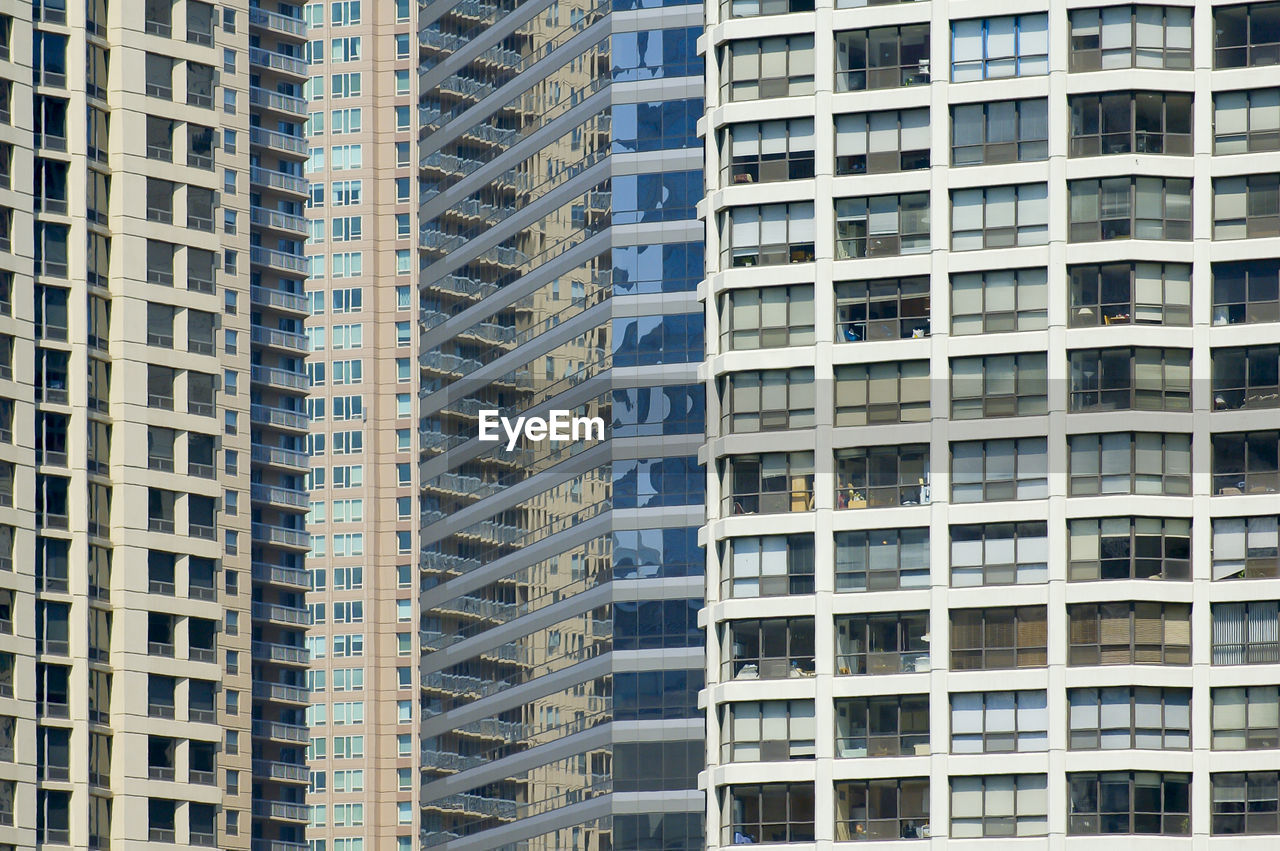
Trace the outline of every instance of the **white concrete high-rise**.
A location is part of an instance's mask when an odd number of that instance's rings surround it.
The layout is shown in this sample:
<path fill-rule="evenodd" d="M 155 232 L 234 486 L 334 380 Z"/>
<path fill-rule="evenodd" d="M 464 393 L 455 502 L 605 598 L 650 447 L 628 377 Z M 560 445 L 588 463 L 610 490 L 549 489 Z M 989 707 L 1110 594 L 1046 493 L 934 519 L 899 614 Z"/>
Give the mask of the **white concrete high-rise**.
<path fill-rule="evenodd" d="M 1132 847 L 1132 835 L 1171 848 L 1262 848 L 1276 845 L 1280 722 L 1280 560 L 1277 556 L 1280 223 L 1275 153 L 1280 147 L 1280 3 L 912 2 L 728 0 L 707 8 L 706 158 L 708 447 L 707 605 L 708 841 L 711 845 L 899 840 L 1033 848 Z"/>

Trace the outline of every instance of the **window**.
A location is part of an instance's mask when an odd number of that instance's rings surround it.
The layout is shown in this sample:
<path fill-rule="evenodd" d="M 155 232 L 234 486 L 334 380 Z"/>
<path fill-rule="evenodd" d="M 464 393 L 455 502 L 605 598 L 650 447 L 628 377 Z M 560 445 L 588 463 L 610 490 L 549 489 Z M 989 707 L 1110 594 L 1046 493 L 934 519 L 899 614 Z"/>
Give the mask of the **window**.
<path fill-rule="evenodd" d="M 1273 66 L 1280 63 L 1280 35 L 1277 31 L 1277 26 L 1280 21 L 1280 7 L 1275 3 L 1256 3 L 1214 9 L 1214 69 Z"/>
<path fill-rule="evenodd" d="M 1272 749 L 1280 747 L 1280 686 L 1269 685 L 1248 687 L 1216 688 L 1211 690 L 1212 706 L 1211 716 L 1212 730 L 1212 749 L 1217 750 L 1241 750 Z"/>
<path fill-rule="evenodd" d="M 835 532 L 835 586 L 837 592 L 878 591 L 928 587 L 930 583 L 929 562 L 929 531 L 927 527 Z"/>
<path fill-rule="evenodd" d="M 930 417 L 929 361 L 880 362 L 861 365 L 840 365 L 835 367 L 835 426 L 845 426 L 909 422 L 928 422 Z"/>
<path fill-rule="evenodd" d="M 331 61 L 336 62 L 360 61 L 361 57 L 361 36 L 349 37 L 335 38 L 331 40 Z"/>
<path fill-rule="evenodd" d="M 835 170 L 836 175 L 889 173 L 930 168 L 930 141 L 928 108 L 908 110 L 836 115 Z"/>
<path fill-rule="evenodd" d="M 1025 184 L 1024 185 L 952 190 L 952 249 L 958 251 L 1047 244 L 1048 206 L 1046 184 Z"/>
<path fill-rule="evenodd" d="M 1211 797 L 1212 818 L 1211 833 L 1215 835 L 1274 834 L 1280 831 L 1280 774 L 1273 772 L 1219 773 L 1211 775 L 1212 792 Z"/>
<path fill-rule="evenodd" d="M 1212 622 L 1212 665 L 1236 665 L 1280 662 L 1280 628 L 1277 617 L 1278 601 L 1256 601 L 1245 603 L 1216 603 L 1211 606 Z"/>
<path fill-rule="evenodd" d="M 723 845 L 790 842 L 811 842 L 814 838 L 814 787 L 807 783 L 778 783 L 772 784 L 726 787 L 724 794 L 723 834 L 722 841 Z"/>
<path fill-rule="evenodd" d="M 787 370 L 769 370 L 733 373 L 720 381 L 723 404 L 721 428 L 724 434 L 814 427 L 815 388 L 812 368 Z"/>
<path fill-rule="evenodd" d="M 1222 348 L 1212 350 L 1212 374 L 1213 410 L 1263 409 L 1280 406 L 1280 346 L 1264 345 L 1248 347 Z"/>
<path fill-rule="evenodd" d="M 798 35 L 734 41 L 725 48 L 726 61 L 722 63 L 722 82 L 721 101 L 726 102 L 814 94 L 814 36 L 809 34 Z"/>
<path fill-rule="evenodd" d="M 1127 834 L 1190 835 L 1190 774 L 1121 771 L 1117 772 L 1080 772 L 1067 774 L 1069 792 L 1068 835 Z"/>
<path fill-rule="evenodd" d="M 1130 348 L 1077 350 L 1069 353 L 1070 367 L 1070 411 L 1154 410 L 1189 411 L 1191 390 L 1190 362 L 1191 351 L 1187 349 L 1142 348 Z"/>
<path fill-rule="evenodd" d="M 722 679 L 783 679 L 795 676 L 812 676 L 814 672 L 814 619 L 804 617 L 729 621 L 724 628 Z"/>
<path fill-rule="evenodd" d="M 1214 154 L 1218 155 L 1280 150 L 1280 89 L 1269 88 L 1241 91 L 1219 92 L 1214 95 L 1213 108 Z"/>
<path fill-rule="evenodd" d="M 1047 581 L 1048 539 L 1046 523 L 1041 521 L 954 526 L 950 528 L 951 583 L 953 587 L 1042 583 Z"/>
<path fill-rule="evenodd" d="M 814 537 L 807 534 L 731 538 L 724 546 L 724 563 L 721 596 L 736 598 L 782 596 L 814 593 Z"/>
<path fill-rule="evenodd" d="M 836 92 L 844 92 L 892 88 L 928 84 L 930 80 L 930 37 L 928 24 L 914 24 L 905 26 L 839 32 L 835 32 L 836 62 Z"/>
<path fill-rule="evenodd" d="M 951 359 L 951 417 L 956 420 L 979 418 L 1043 415 L 1047 413 L 1047 372 L 1046 355 L 1042 352 Z"/>
<path fill-rule="evenodd" d="M 1047 664 L 1047 643 L 1046 610 L 1043 606 L 951 610 L 951 670 L 991 670 L 1032 667 L 1041 667 Z"/>
<path fill-rule="evenodd" d="M 810 262 L 814 259 L 814 205 L 811 201 L 794 203 L 730 208 L 722 217 L 722 237 L 724 245 L 721 258 L 723 268 Z"/>
<path fill-rule="evenodd" d="M 760 183 L 810 178 L 814 176 L 814 123 L 812 118 L 730 125 L 725 132 L 724 160 L 726 164 L 722 170 L 722 182 L 726 184 Z"/>
<path fill-rule="evenodd" d="M 1042 268 L 1027 268 L 956 274 L 951 276 L 951 292 L 952 332 L 954 336 L 1012 331 L 1044 330 L 1047 326 L 1047 270 Z"/>
<path fill-rule="evenodd" d="M 723 0 L 721 7 L 721 16 L 737 18 L 782 14 L 792 12 L 814 11 L 814 0 Z"/>
<path fill-rule="evenodd" d="M 724 736 L 721 747 L 723 762 L 772 761 L 814 758 L 816 734 L 814 701 L 806 700 L 736 702 L 725 705 L 723 726 Z"/>
<path fill-rule="evenodd" d="M 1278 284 L 1280 261 L 1273 259 L 1213 264 L 1213 308 L 1212 321 L 1214 325 L 1280 321 L 1280 288 Z"/>
<path fill-rule="evenodd" d="M 1078 180 L 1069 182 L 1070 212 L 1069 242 L 1083 242 L 1128 238 L 1185 241 L 1191 237 L 1191 180 L 1150 177 L 1119 177 L 1096 180 Z M 1220 203 L 1215 200 L 1215 224 Z"/>
<path fill-rule="evenodd" d="M 960 82 L 1021 76 L 1043 75 L 1048 73 L 1048 31 L 1047 14 L 1037 14 L 956 21 L 952 25 L 952 82 Z"/>
<path fill-rule="evenodd" d="M 929 813 L 929 781 L 927 777 L 837 781 L 835 785 L 835 800 L 836 812 L 835 837 L 837 841 L 858 839 L 887 840 L 924 838 L 930 836 Z"/>
<path fill-rule="evenodd" d="M 1038 499 L 1047 498 L 1047 441 L 1044 437 L 961 442 L 952 443 L 951 475 L 952 501 L 959 503 Z"/>
<path fill-rule="evenodd" d="M 1280 433 L 1274 431 L 1220 433 L 1212 435 L 1213 495 L 1222 495 L 1275 493 L 1280 486 L 1280 472 L 1277 465 L 1277 438 Z"/>
<path fill-rule="evenodd" d="M 1191 268 L 1188 264 L 1168 263 L 1113 263 L 1102 265 L 1082 265 L 1069 267 L 1070 302 L 1068 316 L 1069 327 L 1090 327 L 1098 325 L 1157 324 L 1190 326 Z"/>
<path fill-rule="evenodd" d="M 1107 688 L 1077 688 L 1068 691 L 1069 719 L 1069 748 L 1075 750 L 1118 749 L 1185 750 L 1190 748 L 1190 689 L 1185 689 L 1124 686 Z"/>
<path fill-rule="evenodd" d="M 1189 495 L 1191 435 L 1187 434 L 1170 434 L 1122 432 L 1121 433 L 1069 435 L 1070 495 L 1131 494 Z"/>
<path fill-rule="evenodd" d="M 967 753 L 1000 753 L 1046 751 L 1048 747 L 1048 713 L 1046 691 L 997 691 L 993 692 L 958 693 L 951 695 L 951 750 L 952 754 Z"/>
<path fill-rule="evenodd" d="M 1145 602 L 1140 601 L 1079 604 L 1068 606 L 1069 630 L 1068 666 L 1153 664 L 1190 665 L 1190 604 Z"/>
<path fill-rule="evenodd" d="M 927 694 L 837 700 L 835 704 L 836 720 L 836 758 L 883 757 L 913 755 L 917 756 L 930 754 L 929 731 L 929 699 Z"/>
<path fill-rule="evenodd" d="M 1109 92 L 1071 96 L 1069 102 L 1071 124 L 1069 157 L 1084 157 L 1122 153 L 1140 153 L 1190 156 L 1192 152 L 1192 95 L 1187 93 L 1133 92 Z"/>
<path fill-rule="evenodd" d="M 1047 158 L 1047 99 L 1033 99 L 959 105 L 952 107 L 951 157 L 954 166 L 1042 160 Z"/>
<path fill-rule="evenodd" d="M 1277 554 L 1277 529 L 1278 519 L 1274 514 L 1254 517 L 1216 518 L 1212 521 L 1212 580 L 1232 579 L 1274 578 L 1280 576 L 1280 559 Z"/>
<path fill-rule="evenodd" d="M 868 675 L 927 672 L 930 668 L 928 611 L 846 616 L 836 616 L 836 674 L 841 675 Z"/>
<path fill-rule="evenodd" d="M 1175 70 L 1190 70 L 1192 66 L 1192 8 L 1186 7 L 1140 5 L 1071 10 L 1069 70 L 1075 72 L 1125 68 L 1151 68 Z"/>
<path fill-rule="evenodd" d="M 963 776 L 951 778 L 951 837 L 958 838 L 1026 836 L 1047 836 L 1047 775 L 1017 775 Z"/>
<path fill-rule="evenodd" d="M 812 451 L 788 453 L 770 453 L 730 456 L 723 461 L 726 494 L 722 507 L 724 515 L 808 511 L 813 510 L 814 459 Z"/>
<path fill-rule="evenodd" d="M 898 446 L 875 446 L 836 450 L 836 509 L 845 509 L 928 504 L 930 500 L 929 483 L 929 448 L 926 443 Z"/>
<path fill-rule="evenodd" d="M 724 294 L 721 303 L 721 349 L 726 350 L 742 350 L 788 346 L 811 345 L 814 341 L 814 306 L 812 285 L 798 285 L 734 290 Z"/>
<path fill-rule="evenodd" d="M 930 285 L 928 276 L 844 282 L 836 283 L 836 340 L 843 342 L 922 338 L 930 335 Z"/>
<path fill-rule="evenodd" d="M 1280 174 L 1274 173 L 1233 177 L 1215 178 L 1213 184 L 1213 239 L 1218 240 L 1269 237 L 1280 236 Z"/>
<path fill-rule="evenodd" d="M 1143 579 L 1190 580 L 1190 520 L 1184 518 L 1106 517 L 1073 519 L 1068 521 L 1069 547 L 1069 581 L 1125 579 Z"/>
<path fill-rule="evenodd" d="M 929 193 L 924 193 L 835 199 L 836 231 L 836 260 L 843 259 L 928 253 L 930 246 L 929 211 Z"/>

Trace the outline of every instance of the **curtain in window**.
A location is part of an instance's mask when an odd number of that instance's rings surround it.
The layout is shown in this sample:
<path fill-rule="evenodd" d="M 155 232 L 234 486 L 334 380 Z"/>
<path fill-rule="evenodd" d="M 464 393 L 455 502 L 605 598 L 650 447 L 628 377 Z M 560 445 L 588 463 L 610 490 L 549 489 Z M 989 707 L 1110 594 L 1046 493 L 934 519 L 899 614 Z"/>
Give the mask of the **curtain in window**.
<path fill-rule="evenodd" d="M 1244 603 L 1222 603 L 1212 606 L 1212 665 L 1228 665 L 1243 664 L 1245 660 L 1245 611 L 1246 607 Z"/>
<path fill-rule="evenodd" d="M 1274 600 L 1247 603 L 1247 624 L 1248 662 L 1280 662 L 1280 648 L 1277 644 L 1280 639 L 1280 623 L 1277 618 L 1277 604 Z"/>

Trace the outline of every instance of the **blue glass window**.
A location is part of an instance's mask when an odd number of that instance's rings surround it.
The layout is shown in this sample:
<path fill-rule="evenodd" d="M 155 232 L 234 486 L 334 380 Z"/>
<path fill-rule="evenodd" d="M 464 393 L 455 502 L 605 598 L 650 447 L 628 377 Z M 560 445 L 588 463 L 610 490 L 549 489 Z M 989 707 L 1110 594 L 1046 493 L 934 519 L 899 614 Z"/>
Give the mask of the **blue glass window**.
<path fill-rule="evenodd" d="M 702 717 L 697 705 L 697 694 L 705 686 L 705 673 L 699 669 L 686 670 L 672 670 L 614 674 L 614 720 L 630 720 Z"/>
<path fill-rule="evenodd" d="M 612 109 L 612 153 L 618 153 L 701 147 L 702 142 L 697 135 L 696 124 L 703 111 L 704 100 L 699 98 L 614 105 Z"/>
<path fill-rule="evenodd" d="M 613 223 L 620 224 L 673 221 L 696 218 L 696 205 L 703 195 L 703 174 L 701 170 L 616 176 L 612 180 Z"/>
<path fill-rule="evenodd" d="M 704 245 L 700 242 L 688 242 L 620 247 L 613 250 L 613 282 L 615 294 L 621 295 L 628 294 L 693 291 L 703 276 L 704 264 Z"/>
<path fill-rule="evenodd" d="M 651 601 L 622 601 L 614 604 L 614 648 L 618 650 L 633 650 L 696 647 L 704 646 L 703 634 L 697 623 L 697 614 L 702 605 L 700 598 Z"/>
<path fill-rule="evenodd" d="M 633 81 L 671 77 L 702 76 L 704 68 L 703 59 L 697 53 L 696 42 L 702 31 L 701 26 L 647 31 L 618 33 L 613 36 L 612 49 L 612 73 L 614 81 Z"/>
<path fill-rule="evenodd" d="M 685 363 L 702 360 L 704 347 L 704 316 L 700 314 L 676 314 L 615 319 L 613 325 L 613 366 L 624 367 L 670 363 Z"/>
<path fill-rule="evenodd" d="M 655 459 L 629 459 L 615 462 L 613 470 L 613 507 L 618 508 L 637 508 L 694 505 L 704 502 L 705 475 L 695 456 L 675 456 Z"/>
<path fill-rule="evenodd" d="M 704 431 L 705 411 L 705 390 L 702 384 L 674 385 L 657 388 L 637 388 L 613 391 L 612 417 L 612 434 L 617 437 L 629 437 L 670 434 L 700 434 Z"/>
<path fill-rule="evenodd" d="M 697 527 L 678 527 L 674 528 L 617 531 L 613 534 L 612 555 L 615 579 L 694 576 L 703 574 L 705 565 L 704 550 L 697 543 Z"/>

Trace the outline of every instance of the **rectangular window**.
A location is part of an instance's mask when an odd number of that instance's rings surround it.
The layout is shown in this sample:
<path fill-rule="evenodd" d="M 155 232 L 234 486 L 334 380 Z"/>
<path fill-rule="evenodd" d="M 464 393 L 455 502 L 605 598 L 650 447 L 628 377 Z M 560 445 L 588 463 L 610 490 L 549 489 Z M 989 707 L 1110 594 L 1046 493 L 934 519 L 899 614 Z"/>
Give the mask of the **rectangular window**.
<path fill-rule="evenodd" d="M 956 274 L 951 275 L 951 332 L 953 336 L 1016 331 L 1044 330 L 1047 326 L 1047 270 L 1043 268 L 1024 268 Z"/>
<path fill-rule="evenodd" d="M 1018 775 L 963 776 L 951 778 L 951 836 L 955 838 L 1045 836 L 1047 832 L 1047 775 L 1022 774 Z"/>
<path fill-rule="evenodd" d="M 721 379 L 719 383 L 722 402 L 721 434 L 780 430 L 813 427 L 815 398 L 814 373 L 812 367 L 787 370 L 769 370 L 733 373 Z"/>
<path fill-rule="evenodd" d="M 1211 690 L 1212 749 L 1229 751 L 1269 749 L 1280 747 L 1280 685 L 1245 687 L 1215 688 Z"/>
<path fill-rule="evenodd" d="M 995 691 L 991 692 L 958 693 L 951 695 L 951 752 L 955 754 L 976 753 L 1002 753 L 1046 751 L 1048 747 L 1048 713 L 1046 691 Z"/>
<path fill-rule="evenodd" d="M 921 505 L 930 503 L 929 466 L 929 444 L 912 444 L 908 445 L 875 446 L 836 450 L 836 509 L 852 509 L 906 505 Z"/>
<path fill-rule="evenodd" d="M 843 259 L 927 253 L 930 249 L 929 208 L 929 192 L 908 194 L 835 199 L 836 235 L 836 260 Z"/>
<path fill-rule="evenodd" d="M 893 88 L 928 84 L 930 80 L 930 26 L 926 23 L 894 27 L 839 32 L 835 32 L 836 62 L 836 92 L 843 92 Z"/>
<path fill-rule="evenodd" d="M 929 361 L 922 360 L 835 366 L 835 423 L 836 427 L 907 422 L 928 422 L 930 417 Z"/>
<path fill-rule="evenodd" d="M 1213 281 L 1212 325 L 1243 324 L 1259 322 L 1274 322 L 1280 319 L 1280 287 L 1278 283 L 1280 260 L 1264 259 L 1249 261 L 1214 263 L 1212 267 Z"/>
<path fill-rule="evenodd" d="M 812 676 L 814 672 L 814 618 L 778 618 L 758 620 L 737 620 L 728 622 L 724 628 L 722 676 L 723 680 L 742 679 L 784 679 L 796 676 Z"/>
<path fill-rule="evenodd" d="M 961 82 L 1022 76 L 1044 75 L 1048 73 L 1048 29 L 1047 14 L 1036 14 L 956 21 L 952 23 L 952 82 Z"/>
<path fill-rule="evenodd" d="M 1046 606 L 1026 606 L 982 609 L 960 609 L 951 611 L 951 670 L 994 670 L 1045 666 L 1047 662 L 1047 641 Z"/>
<path fill-rule="evenodd" d="M 951 418 L 959 420 L 968 419 L 1042 415 L 1047 413 L 1047 358 L 1044 352 L 1025 353 L 951 359 Z"/>
<path fill-rule="evenodd" d="M 1070 181 L 1068 187 L 1070 210 L 1069 241 L 1075 243 L 1129 238 L 1159 240 L 1186 241 L 1191 239 L 1191 180 L 1153 177 L 1115 177 Z M 1215 219 L 1219 207 L 1215 204 Z"/>
<path fill-rule="evenodd" d="M 1136 579 L 1190 580 L 1190 520 L 1184 518 L 1120 517 L 1072 519 L 1068 521 L 1069 549 L 1068 581 Z"/>
<path fill-rule="evenodd" d="M 924 672 L 930 671 L 929 634 L 929 612 L 921 611 L 864 615 L 836 616 L 836 675 L 869 675 Z"/>
<path fill-rule="evenodd" d="M 721 178 L 723 184 L 747 184 L 812 178 L 814 174 L 814 123 L 812 118 L 737 124 L 731 125 L 722 132 L 723 169 Z"/>
<path fill-rule="evenodd" d="M 1069 748 L 1073 750 L 1143 749 L 1152 750 L 1187 750 L 1191 747 L 1190 726 L 1190 689 L 1121 686 L 1123 687 L 1070 689 L 1068 693 L 1069 717 Z"/>
<path fill-rule="evenodd" d="M 1273 515 L 1214 518 L 1212 522 L 1212 580 L 1232 579 L 1275 578 L 1280 576 L 1280 560 L 1277 549 L 1279 517 Z"/>
<path fill-rule="evenodd" d="M 951 471 L 952 501 L 958 503 L 1040 499 L 1047 498 L 1047 440 L 1043 437 L 999 440 L 956 442 L 951 444 Z"/>
<path fill-rule="evenodd" d="M 1070 298 L 1068 317 L 1069 327 L 1085 327 L 1134 324 L 1190 326 L 1191 265 L 1176 263 L 1121 263 L 1101 265 L 1081 265 L 1068 267 Z"/>
<path fill-rule="evenodd" d="M 812 451 L 787 453 L 768 453 L 730 456 L 723 461 L 725 499 L 722 506 L 723 515 L 798 512 L 813 510 L 814 458 Z"/>
<path fill-rule="evenodd" d="M 1119 834 L 1190 835 L 1190 774 L 1121 771 L 1117 772 L 1086 772 L 1068 773 L 1069 805 L 1067 835 L 1114 835 Z"/>
<path fill-rule="evenodd" d="M 1069 631 L 1068 666 L 1155 664 L 1190 665 L 1190 605 L 1178 603 L 1132 602 L 1106 602 L 1108 603 L 1068 605 Z"/>
<path fill-rule="evenodd" d="M 877 840 L 891 840 L 927 838 L 930 834 L 929 805 L 929 779 L 924 777 L 862 780 L 842 780 L 835 783 L 835 837 L 837 841 L 862 839 Z"/>
<path fill-rule="evenodd" d="M 930 754 L 929 727 L 929 698 L 926 694 L 836 700 L 836 758 L 910 756 L 921 756 Z"/>
<path fill-rule="evenodd" d="M 1211 808 L 1212 812 L 1211 833 L 1215 835 L 1253 835 L 1274 834 L 1280 831 L 1280 774 L 1274 771 L 1241 773 L 1216 773 L 1211 775 Z"/>
<path fill-rule="evenodd" d="M 1173 70 L 1190 70 L 1192 66 L 1192 9 L 1188 7 L 1142 5 L 1070 10 L 1069 14 L 1070 24 L 1069 72 L 1081 72 L 1123 68 L 1151 68 Z"/>
<path fill-rule="evenodd" d="M 1189 411 L 1191 391 L 1191 353 L 1190 349 L 1126 348 L 1076 350 L 1069 352 L 1070 376 L 1070 411 L 1088 411 L 1143 410 Z"/>
<path fill-rule="evenodd" d="M 779 761 L 797 759 L 813 759 L 815 755 L 816 729 L 814 702 L 809 700 L 732 702 L 724 706 L 722 726 L 723 736 L 721 748 L 723 762 Z"/>
<path fill-rule="evenodd" d="M 1213 239 L 1220 240 L 1272 237 L 1280 235 L 1280 172 L 1231 177 L 1215 178 L 1213 182 Z"/>
<path fill-rule="evenodd" d="M 1069 100 L 1070 116 L 1070 136 L 1069 157 L 1084 157 L 1126 153 L 1142 153 L 1190 156 L 1192 152 L 1192 95 L 1188 93 L 1136 92 L 1108 92 L 1070 96 Z"/>
<path fill-rule="evenodd" d="M 1081 434 L 1069 436 L 1069 495 L 1143 494 L 1190 495 L 1191 434 L 1119 432 L 1102 434 Z"/>
<path fill-rule="evenodd" d="M 732 207 L 720 217 L 723 243 L 721 262 L 723 268 L 811 262 L 815 255 L 814 203 L 810 202 L 739 207 Z"/>
<path fill-rule="evenodd" d="M 740 785 L 725 787 L 723 794 L 723 828 L 722 845 L 738 844 L 812 842 L 814 838 L 814 789 L 811 783 L 776 783 L 772 784 L 746 786 Z"/>
<path fill-rule="evenodd" d="M 809 534 L 734 537 L 722 544 L 723 564 L 722 597 L 729 598 L 771 597 L 813 593 L 815 560 L 813 536 Z"/>
<path fill-rule="evenodd" d="M 726 18 L 738 18 L 782 14 L 793 12 L 814 11 L 814 0 L 722 0 L 721 9 L 722 16 Z M 637 3 L 637 8 L 642 7 Z"/>
<path fill-rule="evenodd" d="M 929 562 L 929 531 L 927 527 L 835 532 L 835 580 L 837 592 L 878 591 L 928 587 L 930 583 Z"/>
<path fill-rule="evenodd" d="M 1212 647 L 1211 664 L 1224 666 L 1251 664 L 1263 664 L 1280 662 L 1280 627 L 1277 616 L 1280 605 L 1277 601 L 1257 601 L 1245 603 L 1219 603 L 1211 605 L 1212 625 Z"/>
<path fill-rule="evenodd" d="M 1220 433 L 1212 435 L 1212 451 L 1213 495 L 1228 495 L 1276 493 L 1280 486 L 1280 470 L 1277 465 L 1277 439 L 1280 433 L 1275 431 Z"/>
<path fill-rule="evenodd" d="M 1214 48 L 1214 69 L 1273 66 L 1280 63 L 1280 34 L 1277 30 L 1277 20 L 1280 9 L 1275 3 L 1257 3 L 1217 8 L 1213 10 Z"/>
<path fill-rule="evenodd" d="M 959 166 L 1045 160 L 1048 155 L 1048 99 L 1028 99 L 1024 100 L 956 105 L 951 108 L 951 157 L 953 166 Z"/>
<path fill-rule="evenodd" d="M 1048 540 L 1046 523 L 1042 521 L 951 526 L 950 531 L 951 586 L 956 587 L 991 585 L 1034 584 L 1047 582 Z"/>
<path fill-rule="evenodd" d="M 890 173 L 930 168 L 929 109 L 904 110 L 840 115 L 835 116 L 836 133 L 835 146 L 835 174 L 840 175 Z"/>
<path fill-rule="evenodd" d="M 1262 409 L 1280 407 L 1280 345 L 1262 345 L 1246 347 L 1218 348 L 1212 350 L 1212 374 L 1213 410 Z"/>
<path fill-rule="evenodd" d="M 1213 107 L 1214 154 L 1219 155 L 1280 150 L 1280 87 L 1252 90 L 1221 92 L 1214 94 Z"/>
<path fill-rule="evenodd" d="M 928 337 L 930 333 L 930 282 L 927 276 L 842 282 L 836 282 L 836 341 L 851 342 L 872 340 L 909 339 Z"/>
<path fill-rule="evenodd" d="M 728 102 L 814 94 L 814 35 L 797 35 L 733 41 L 725 47 L 721 64 L 722 81 L 721 102 Z"/>

